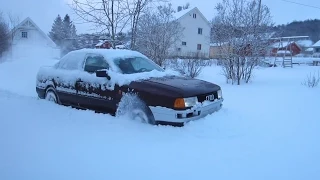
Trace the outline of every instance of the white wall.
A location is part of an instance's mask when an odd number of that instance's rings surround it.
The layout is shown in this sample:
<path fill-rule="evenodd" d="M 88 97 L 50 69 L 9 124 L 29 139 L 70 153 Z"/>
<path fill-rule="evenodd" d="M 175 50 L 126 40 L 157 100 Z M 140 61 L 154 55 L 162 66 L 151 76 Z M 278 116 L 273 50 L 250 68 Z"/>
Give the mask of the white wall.
<path fill-rule="evenodd" d="M 21 58 L 29 58 L 27 57 L 33 58 L 40 55 L 45 58 L 59 58 L 60 56 L 60 50 L 55 47 L 55 45 L 36 29 L 30 28 L 18 28 L 20 29 L 16 30 L 15 35 L 13 39 L 13 43 L 12 50 L 9 54 L 10 55 L 12 59 Z M 27 38 L 23 38 L 22 36 L 22 32 L 27 32 Z"/>
<path fill-rule="evenodd" d="M 27 29 L 19 28 L 15 33 L 14 39 L 13 42 L 14 45 L 19 44 L 26 44 L 35 46 L 39 46 L 54 47 L 54 45 L 45 37 L 36 29 Z M 28 36 L 27 38 L 22 38 L 22 31 L 27 32 Z"/>
<path fill-rule="evenodd" d="M 207 58 L 208 56 L 209 58 L 210 42 L 210 29 L 211 29 L 208 23 L 200 14 L 200 13 L 197 9 L 193 9 L 185 15 L 179 19 L 179 21 L 184 29 L 183 34 L 181 41 L 177 43 L 176 47 L 176 51 L 178 55 L 182 55 L 186 53 L 192 52 L 196 52 L 205 53 Z M 197 44 L 201 44 L 201 49 L 199 52 L 197 49 Z M 202 28 L 202 34 L 198 34 L 198 28 Z M 196 14 L 196 18 L 192 18 L 194 13 Z M 177 48 L 181 48 L 180 54 L 177 49 Z M 185 43 L 186 41 L 186 45 L 182 45 L 183 40 Z"/>

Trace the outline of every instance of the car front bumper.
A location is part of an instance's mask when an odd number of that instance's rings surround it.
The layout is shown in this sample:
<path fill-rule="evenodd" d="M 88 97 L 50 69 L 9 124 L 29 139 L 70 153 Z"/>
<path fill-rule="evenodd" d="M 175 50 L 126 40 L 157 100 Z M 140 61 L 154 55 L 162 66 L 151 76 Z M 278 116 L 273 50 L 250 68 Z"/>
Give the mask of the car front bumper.
<path fill-rule="evenodd" d="M 169 108 L 163 107 L 159 107 L 149 106 L 153 114 L 156 121 L 164 122 L 181 123 L 197 120 L 215 112 L 220 110 L 222 107 L 223 98 L 212 102 L 206 102 L 186 110 L 174 110 Z"/>

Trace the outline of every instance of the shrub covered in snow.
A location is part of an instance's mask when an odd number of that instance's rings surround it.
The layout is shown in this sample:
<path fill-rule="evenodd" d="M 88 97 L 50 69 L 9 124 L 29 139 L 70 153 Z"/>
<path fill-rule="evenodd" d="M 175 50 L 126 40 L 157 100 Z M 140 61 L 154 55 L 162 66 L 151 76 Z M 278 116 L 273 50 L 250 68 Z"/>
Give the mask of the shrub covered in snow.
<path fill-rule="evenodd" d="M 318 85 L 320 81 L 320 75 L 319 71 L 316 73 L 310 73 L 302 83 L 302 85 L 306 85 L 305 86 L 313 88 L 318 86 Z"/>
<path fill-rule="evenodd" d="M 204 60 L 196 58 L 190 58 L 186 59 L 182 59 L 170 60 L 169 63 L 168 67 L 169 67 L 178 72 L 182 75 L 185 76 L 193 78 L 197 77 L 201 72 L 203 68 L 203 67 L 208 66 L 212 64 L 212 61 L 208 60 Z"/>

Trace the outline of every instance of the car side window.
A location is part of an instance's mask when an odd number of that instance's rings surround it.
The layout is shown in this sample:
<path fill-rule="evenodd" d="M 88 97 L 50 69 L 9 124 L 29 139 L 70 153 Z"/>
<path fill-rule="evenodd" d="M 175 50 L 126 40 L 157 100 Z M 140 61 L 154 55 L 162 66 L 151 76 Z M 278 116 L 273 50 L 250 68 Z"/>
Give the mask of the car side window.
<path fill-rule="evenodd" d="M 83 64 L 83 60 L 79 57 L 74 54 L 71 53 L 66 55 L 62 58 L 61 59 L 59 63 L 58 63 L 56 67 L 60 69 L 71 70 L 76 70 L 81 69 L 78 67 L 81 67 L 81 61 Z"/>
<path fill-rule="evenodd" d="M 106 61 L 103 56 L 99 55 L 88 55 L 86 59 L 84 69 L 86 72 L 93 73 L 97 71 L 98 70 L 105 69 L 109 69 L 109 65 Z"/>

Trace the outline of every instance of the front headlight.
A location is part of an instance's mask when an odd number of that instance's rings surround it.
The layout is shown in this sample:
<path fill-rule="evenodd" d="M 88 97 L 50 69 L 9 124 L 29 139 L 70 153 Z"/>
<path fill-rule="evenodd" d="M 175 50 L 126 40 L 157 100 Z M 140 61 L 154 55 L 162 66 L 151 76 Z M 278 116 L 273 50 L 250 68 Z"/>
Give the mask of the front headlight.
<path fill-rule="evenodd" d="M 198 98 L 196 97 L 190 97 L 188 98 L 184 98 L 185 106 L 186 107 L 191 107 L 197 104 L 198 102 Z"/>
<path fill-rule="evenodd" d="M 188 98 L 177 98 L 174 103 L 174 107 L 177 108 L 184 108 L 191 107 L 197 104 L 198 102 L 198 98 L 196 97 L 190 97 Z"/>
<path fill-rule="evenodd" d="M 218 90 L 217 95 L 218 93 L 218 99 L 221 99 L 222 97 L 222 90 Z"/>

